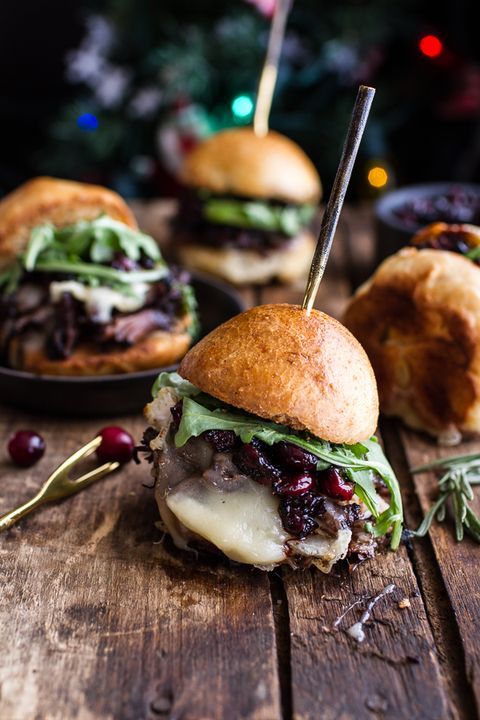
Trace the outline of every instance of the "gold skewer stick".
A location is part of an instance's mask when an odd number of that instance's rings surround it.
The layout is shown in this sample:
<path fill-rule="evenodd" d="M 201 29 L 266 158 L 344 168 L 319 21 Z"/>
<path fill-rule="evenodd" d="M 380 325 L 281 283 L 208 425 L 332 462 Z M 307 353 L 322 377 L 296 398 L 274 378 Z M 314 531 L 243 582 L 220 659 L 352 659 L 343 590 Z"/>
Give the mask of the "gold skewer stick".
<path fill-rule="evenodd" d="M 276 0 L 275 10 L 271 25 L 267 51 L 259 82 L 253 125 L 254 133 L 261 138 L 268 133 L 269 125 L 269 117 L 278 73 L 278 69 L 286 26 L 287 18 L 293 0 Z"/>
<path fill-rule="evenodd" d="M 112 472 L 120 467 L 120 462 L 107 462 L 75 479 L 70 478 L 70 473 L 78 462 L 89 456 L 98 448 L 102 441 L 102 437 L 98 436 L 77 451 L 63 462 L 51 475 L 33 498 L 11 511 L 0 517 L 0 532 L 11 527 L 23 517 L 45 503 L 55 501 L 73 494 L 81 490 L 97 480 Z"/>
<path fill-rule="evenodd" d="M 360 86 L 355 103 L 341 157 L 330 196 L 323 216 L 317 244 L 311 266 L 302 306 L 309 315 L 311 312 L 327 262 L 341 211 L 360 143 L 365 129 L 374 95 L 376 89 L 366 86 Z"/>

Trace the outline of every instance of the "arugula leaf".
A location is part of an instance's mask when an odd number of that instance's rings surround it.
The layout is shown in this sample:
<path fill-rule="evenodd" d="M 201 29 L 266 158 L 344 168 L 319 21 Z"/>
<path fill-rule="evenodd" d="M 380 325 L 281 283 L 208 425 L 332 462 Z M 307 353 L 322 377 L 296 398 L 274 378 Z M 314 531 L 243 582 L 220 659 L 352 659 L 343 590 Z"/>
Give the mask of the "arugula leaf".
<path fill-rule="evenodd" d="M 32 271 L 34 268 L 38 258 L 45 250 L 52 248 L 55 244 L 55 234 L 53 225 L 47 224 L 43 224 L 32 229 L 30 236 L 30 240 L 24 257 L 23 264 L 27 271 Z"/>
<path fill-rule="evenodd" d="M 183 378 L 176 372 L 162 372 L 157 378 L 152 388 L 152 396 L 155 398 L 161 389 L 165 387 L 173 388 L 180 397 L 184 397 L 195 396 L 201 393 L 200 389 L 188 381 Z"/>
<path fill-rule="evenodd" d="M 47 260 L 45 261 L 39 260 L 35 267 L 35 272 L 56 273 L 64 273 L 85 276 L 88 278 L 98 278 L 115 283 L 128 285 L 140 282 L 153 282 L 161 279 L 167 275 L 169 271 L 167 267 L 161 266 L 157 269 L 125 272 L 103 265 L 97 265 L 93 263 L 86 263 L 66 260 L 64 261 Z"/>
<path fill-rule="evenodd" d="M 285 207 L 273 205 L 258 201 L 242 201 L 227 199 L 212 198 L 205 201 L 203 208 L 203 215 L 210 222 L 220 224 L 232 225 L 238 227 L 252 228 L 276 231 L 292 236 L 296 235 L 311 219 L 315 211 L 315 207 L 311 205 L 305 205 L 296 207 L 290 206 Z"/>
<path fill-rule="evenodd" d="M 319 469 L 332 465 L 345 468 L 349 476 L 355 483 L 355 490 L 377 520 L 371 530 L 376 536 L 385 535 L 392 526 L 391 548 L 396 549 L 400 542 L 403 519 L 402 501 L 398 482 L 379 444 L 375 438 L 353 446 L 332 444 L 304 433 L 297 433 L 287 426 L 265 421 L 260 418 L 235 412 L 227 412 L 222 408 L 210 410 L 184 394 L 181 424 L 175 436 L 175 445 L 180 448 L 192 437 L 197 437 L 206 431 L 215 429 L 232 431 L 245 443 L 249 443 L 255 437 L 270 445 L 282 441 L 290 442 L 316 455 L 319 459 Z M 378 497 L 373 483 L 372 472 L 379 473 L 390 492 L 390 507 L 380 514 L 378 507 Z"/>
<path fill-rule="evenodd" d="M 176 284 L 182 296 L 182 305 L 184 313 L 190 316 L 191 321 L 188 332 L 194 340 L 197 339 L 200 333 L 200 322 L 198 314 L 198 303 L 193 288 L 187 284 Z"/>
<path fill-rule="evenodd" d="M 23 261 L 24 268 L 28 271 L 33 271 L 41 261 L 58 261 L 103 263 L 110 262 L 116 252 L 122 252 L 135 261 L 139 261 L 143 253 L 157 264 L 166 267 L 158 247 L 153 238 L 129 227 L 105 215 L 91 221 L 80 221 L 70 226 L 59 228 L 46 224 L 35 227 L 31 232 L 30 239 Z"/>

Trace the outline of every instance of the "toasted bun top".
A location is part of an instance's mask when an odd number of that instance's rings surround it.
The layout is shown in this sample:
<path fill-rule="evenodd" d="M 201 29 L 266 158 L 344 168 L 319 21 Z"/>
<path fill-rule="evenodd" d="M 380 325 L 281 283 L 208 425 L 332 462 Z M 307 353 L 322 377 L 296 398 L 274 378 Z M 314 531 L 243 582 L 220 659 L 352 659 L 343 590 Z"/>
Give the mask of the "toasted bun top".
<path fill-rule="evenodd" d="M 0 201 L 0 269 L 10 264 L 25 247 L 28 241 L 31 229 L 38 224 L 49 222 L 57 226 L 65 226 L 81 220 L 91 220 L 103 213 L 134 228 L 137 227 L 133 214 L 120 196 L 114 192 L 100 186 L 44 177 L 39 177 L 25 183 Z"/>
<path fill-rule="evenodd" d="M 418 246 L 427 245 L 431 244 L 433 248 L 442 237 L 453 242 L 462 242 L 471 248 L 480 246 L 480 227 L 470 224 L 449 224 L 442 222 L 436 222 L 428 225 L 417 232 L 412 239 L 412 244 Z M 449 250 L 448 246 L 443 246 L 440 244 L 437 249 Z"/>
<path fill-rule="evenodd" d="M 222 131 L 208 138 L 196 147 L 187 157 L 181 173 L 181 179 L 187 185 L 208 190 L 214 193 L 275 200 L 298 204 L 318 202 L 321 195 L 321 186 L 320 179 L 314 165 L 298 145 L 283 135 L 271 131 L 264 137 L 258 137 L 251 128 L 239 128 Z"/>
<path fill-rule="evenodd" d="M 370 437 L 375 430 L 378 418 L 378 399 L 375 378 L 367 355 L 352 334 L 336 320 L 314 309 L 309 316 L 298 306 L 283 304 L 254 307 L 231 319 L 214 330 L 189 351 L 180 365 L 179 373 L 205 392 L 227 403 L 264 418 L 302 430 L 307 430 L 318 437 L 331 442 L 352 444 Z"/>

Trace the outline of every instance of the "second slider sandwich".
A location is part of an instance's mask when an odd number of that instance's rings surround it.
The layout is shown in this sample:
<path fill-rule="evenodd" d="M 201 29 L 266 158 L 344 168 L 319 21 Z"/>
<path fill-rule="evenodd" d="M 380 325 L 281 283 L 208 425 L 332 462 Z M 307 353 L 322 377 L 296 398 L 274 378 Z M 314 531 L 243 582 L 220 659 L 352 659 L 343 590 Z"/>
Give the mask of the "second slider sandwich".
<path fill-rule="evenodd" d="M 320 179 L 312 163 L 299 146 L 285 136 L 272 131 L 263 137 L 257 137 L 251 128 L 240 128 L 220 132 L 204 141 L 188 155 L 181 176 L 188 192 L 180 209 L 175 240 L 182 263 L 190 267 L 211 273 L 236 284 L 266 283 L 276 278 L 284 282 L 290 282 L 307 274 L 315 244 L 309 226 L 321 194 Z"/>
<path fill-rule="evenodd" d="M 25 184 L 0 201 L 0 363 L 18 370 L 49 375 L 102 375 L 169 366 L 183 356 L 190 345 L 197 326 L 195 299 L 186 275 L 167 266 L 154 239 L 140 232 L 131 211 L 119 195 L 103 187 L 49 178 L 37 178 Z"/>
<path fill-rule="evenodd" d="M 237 316 L 210 333 L 186 355 L 177 374 L 161 374 L 154 389 L 155 400 L 145 409 L 149 427 L 145 432 L 143 446 L 153 464 L 156 497 L 165 529 L 179 548 L 198 546 L 219 551 L 233 560 L 269 570 L 283 562 L 299 568 L 313 564 L 326 573 L 343 557 L 354 563 L 372 556 L 381 540 L 391 532 L 391 547 L 399 546 L 402 524 L 402 503 L 397 480 L 373 434 L 378 420 L 378 399 L 374 375 L 367 356 L 355 338 L 339 322 L 314 309 L 310 315 L 297 306 L 282 304 L 256 307 Z"/>

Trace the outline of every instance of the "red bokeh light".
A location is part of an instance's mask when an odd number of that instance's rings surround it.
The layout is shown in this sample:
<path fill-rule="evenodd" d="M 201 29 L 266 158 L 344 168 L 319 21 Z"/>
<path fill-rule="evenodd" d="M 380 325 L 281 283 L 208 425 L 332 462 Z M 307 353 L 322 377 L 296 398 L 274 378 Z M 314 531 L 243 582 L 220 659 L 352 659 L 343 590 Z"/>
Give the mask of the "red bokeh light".
<path fill-rule="evenodd" d="M 434 58 L 439 56 L 443 51 L 443 44 L 439 38 L 433 35 L 426 35 L 420 39 L 419 44 L 419 48 L 422 53 L 426 56 L 430 58 Z"/>

